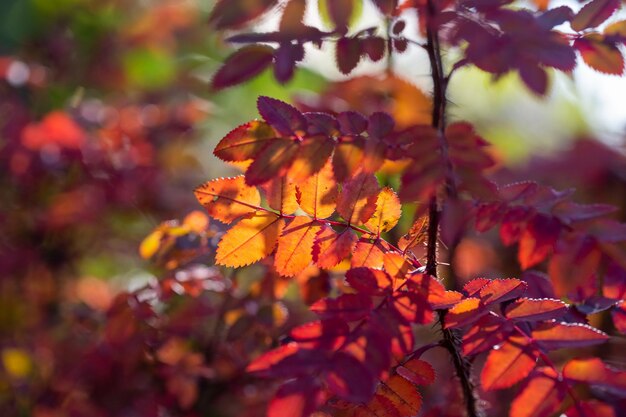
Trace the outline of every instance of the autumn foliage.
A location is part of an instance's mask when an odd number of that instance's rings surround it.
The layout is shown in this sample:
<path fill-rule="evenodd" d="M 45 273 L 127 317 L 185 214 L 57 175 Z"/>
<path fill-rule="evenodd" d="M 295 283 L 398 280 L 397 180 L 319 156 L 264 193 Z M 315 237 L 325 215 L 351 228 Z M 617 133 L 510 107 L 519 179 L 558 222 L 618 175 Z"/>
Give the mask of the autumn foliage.
<path fill-rule="evenodd" d="M 432 94 L 424 94 L 395 75 L 388 66 L 383 77 L 348 81 L 318 97 L 295 105 L 263 95 L 255 99 L 259 117 L 230 130 L 214 147 L 213 155 L 242 173 L 209 180 L 193 190 L 199 206 L 181 221 L 164 221 L 141 242 L 139 253 L 160 268 L 163 276 L 134 291 L 119 293 L 103 311 L 78 313 L 65 326 L 75 330 L 79 341 L 45 336 L 42 358 L 50 351 L 64 352 L 51 368 L 42 370 L 40 384 L 31 389 L 33 416 L 136 416 L 407 417 L 412 416 L 623 417 L 626 400 L 626 372 L 619 346 L 626 332 L 626 224 L 619 221 L 620 209 L 605 203 L 581 202 L 573 189 L 557 188 L 527 179 L 530 175 L 503 174 L 497 154 L 469 121 L 449 120 L 447 86 L 458 69 L 474 66 L 498 78 L 513 71 L 538 98 L 548 94 L 553 71 L 572 72 L 579 56 L 588 67 L 617 76 L 625 71 L 621 47 L 626 41 L 626 21 L 607 21 L 622 5 L 615 0 L 591 0 L 578 11 L 539 0 L 520 6 L 508 0 L 371 0 L 382 24 L 356 32 L 350 28 L 364 4 L 358 0 L 320 0 L 318 11 L 325 29 L 307 23 L 305 0 L 218 0 L 211 12 L 207 24 L 238 47 L 214 73 L 211 84 L 214 92 L 240 84 L 270 69 L 278 83 L 290 82 L 309 49 L 333 45 L 337 69 L 347 76 L 363 61 L 382 62 L 413 48 L 423 48 L 431 69 Z M 89 145 L 89 136 L 68 114 L 53 112 L 21 129 L 19 151 L 25 153 L 53 144 L 70 154 Z M 279 20 L 275 31 L 249 32 L 254 22 L 272 13 Z M 3 362 L 19 368 L 21 351 L 3 349 Z M 567 168 L 584 170 L 588 162 L 576 155 L 563 163 Z M 466 276 L 468 259 L 484 274 Z M 487 263 L 485 253 L 498 254 L 499 267 Z M 581 184 L 582 193 L 595 194 L 594 184 Z M 115 136 L 116 128 L 102 127 L 98 134 Z M 134 154 L 140 167 L 144 152 Z M 338 100 L 352 108 L 337 109 Z"/>

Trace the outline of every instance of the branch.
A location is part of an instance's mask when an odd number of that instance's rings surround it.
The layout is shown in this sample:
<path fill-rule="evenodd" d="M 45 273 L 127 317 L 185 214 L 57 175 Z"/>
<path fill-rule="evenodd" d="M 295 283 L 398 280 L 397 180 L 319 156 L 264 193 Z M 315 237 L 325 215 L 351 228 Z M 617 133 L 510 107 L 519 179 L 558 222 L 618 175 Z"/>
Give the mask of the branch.
<path fill-rule="evenodd" d="M 458 193 L 450 160 L 448 156 L 448 145 L 444 135 L 446 110 L 446 92 L 447 82 L 444 72 L 439 41 L 438 32 L 430 26 L 436 14 L 436 7 L 433 0 L 427 0 L 428 14 L 427 25 L 427 42 L 426 47 L 430 60 L 433 85 L 433 103 L 432 126 L 438 130 L 441 143 L 442 155 L 447 164 L 446 197 L 451 198 L 456 198 Z M 439 313 L 439 321 L 442 329 L 443 337 L 442 346 L 450 353 L 456 373 L 460 381 L 465 402 L 467 417 L 478 417 L 483 413 L 479 412 L 474 386 L 471 379 L 471 364 L 461 355 L 460 340 L 455 331 L 445 328 L 444 323 L 446 311 L 442 309 Z M 426 273 L 435 277 L 437 276 L 437 246 L 440 218 L 440 210 L 436 194 L 430 199 L 429 212 L 429 227 L 428 232 Z"/>

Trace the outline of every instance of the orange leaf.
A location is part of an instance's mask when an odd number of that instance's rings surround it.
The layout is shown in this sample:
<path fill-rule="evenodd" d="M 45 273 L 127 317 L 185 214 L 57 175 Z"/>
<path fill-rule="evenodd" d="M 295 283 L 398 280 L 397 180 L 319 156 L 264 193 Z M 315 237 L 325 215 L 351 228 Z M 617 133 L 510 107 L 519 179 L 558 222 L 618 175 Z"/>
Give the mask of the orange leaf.
<path fill-rule="evenodd" d="M 412 359 L 401 366 L 397 368 L 397 372 L 406 379 L 416 384 L 425 386 L 434 383 L 436 374 L 431 364 L 425 361 L 418 359 Z"/>
<path fill-rule="evenodd" d="M 313 257 L 316 265 L 322 268 L 331 268 L 335 266 L 350 255 L 358 239 L 356 235 L 351 229 L 347 229 L 338 234 L 333 228 L 324 224 L 315 239 L 313 250 Z"/>
<path fill-rule="evenodd" d="M 558 410 L 565 395 L 558 381 L 558 375 L 552 368 L 544 367 L 537 369 L 537 373 L 530 378 L 528 382 L 515 398 L 511 404 L 510 417 L 550 417 Z"/>
<path fill-rule="evenodd" d="M 569 380 L 586 383 L 603 391 L 608 391 L 620 396 L 626 395 L 626 372 L 615 369 L 608 366 L 599 358 L 590 358 L 588 359 L 575 359 L 568 362 L 563 369 L 563 377 Z"/>
<path fill-rule="evenodd" d="M 581 401 L 577 404 L 572 406 L 567 410 L 565 414 L 569 417 L 616 417 L 615 409 L 610 405 L 600 401 L 596 400 L 590 400 L 586 401 Z"/>
<path fill-rule="evenodd" d="M 353 176 L 359 169 L 364 157 L 364 146 L 362 138 L 343 138 L 336 146 L 332 161 L 336 179 L 340 182 L 344 182 Z"/>
<path fill-rule="evenodd" d="M 505 313 L 507 318 L 516 320 L 533 321 L 537 321 L 555 319 L 562 317 L 567 311 L 567 304 L 559 300 L 553 299 L 539 299 L 521 298 L 507 306 Z"/>
<path fill-rule="evenodd" d="M 361 238 L 357 243 L 352 255 L 351 266 L 353 268 L 359 267 L 382 268 L 384 257 L 384 248 L 381 248 L 380 240 L 371 240 Z"/>
<path fill-rule="evenodd" d="M 216 263 L 222 265 L 232 267 L 238 267 L 248 265 L 270 255 L 274 249 L 279 236 L 284 226 L 284 221 L 276 215 L 272 213 L 260 213 L 251 218 L 243 219 L 226 233 L 219 242 L 216 254 Z"/>
<path fill-rule="evenodd" d="M 569 323 L 545 322 L 537 326 L 532 332 L 532 338 L 545 349 L 550 350 L 565 348 L 586 347 L 606 342 L 610 338 L 605 333 L 590 326 L 578 323 Z"/>
<path fill-rule="evenodd" d="M 321 170 L 327 162 L 333 151 L 334 147 L 334 141 L 326 135 L 318 135 L 304 138 L 299 146 L 298 152 L 295 159 L 288 172 L 288 176 L 297 183 L 306 180 Z"/>
<path fill-rule="evenodd" d="M 277 136 L 274 130 L 266 123 L 262 121 L 254 120 L 238 127 L 230 132 L 218 143 L 213 152 L 215 156 L 225 161 L 244 161 L 255 158 L 259 151 Z"/>
<path fill-rule="evenodd" d="M 278 247 L 275 256 L 275 260 L 274 264 L 278 273 L 284 276 L 293 276 L 303 271 L 313 260 L 312 253 L 313 244 L 316 234 L 320 231 L 321 225 L 305 216 L 298 216 L 293 219 L 284 229 L 278 241 Z"/>
<path fill-rule="evenodd" d="M 480 318 L 487 311 L 484 307 L 479 298 L 467 298 L 454 305 L 448 312 L 445 317 L 445 328 L 460 327 L 466 325 Z"/>
<path fill-rule="evenodd" d="M 236 177 L 217 179 L 208 182 L 196 188 L 194 193 L 199 202 L 207 209 L 209 216 L 228 224 L 236 219 L 256 212 L 261 202 L 261 198 L 257 188 L 247 186 L 243 176 Z"/>
<path fill-rule="evenodd" d="M 391 188 L 385 187 L 379 194 L 376 201 L 376 208 L 372 216 L 365 224 L 372 232 L 379 234 L 391 230 L 399 221 L 401 214 L 401 204 L 397 195 Z"/>
<path fill-rule="evenodd" d="M 258 154 L 251 165 L 248 168 L 245 174 L 246 183 L 250 185 L 258 185 L 266 182 L 276 177 L 285 175 L 293 162 L 299 148 L 299 144 L 292 139 L 282 138 L 277 138 L 268 143 Z"/>
<path fill-rule="evenodd" d="M 415 385 L 399 375 L 393 375 L 386 381 L 380 383 L 375 396 L 382 396 L 387 398 L 397 414 L 403 416 L 413 416 L 418 414 L 422 405 L 422 396 Z"/>
<path fill-rule="evenodd" d="M 536 355 L 530 346 L 526 338 L 519 336 L 511 336 L 500 347 L 491 351 L 488 356 L 480 377 L 481 384 L 485 390 L 500 389 L 507 388 L 520 381 L 526 377 L 533 369 L 536 363 Z"/>
<path fill-rule="evenodd" d="M 359 224 L 367 221 L 374 213 L 376 209 L 376 203 L 379 191 L 378 181 L 374 175 L 362 172 L 344 184 L 343 188 L 337 199 L 337 212 L 347 221 L 351 224 Z"/>
<path fill-rule="evenodd" d="M 265 192 L 268 205 L 273 209 L 278 211 L 282 214 L 286 214 L 288 215 L 294 213 L 298 208 L 298 204 L 296 198 L 296 188 L 294 183 L 285 177 L 279 177 L 273 179 L 261 187 Z"/>
<path fill-rule="evenodd" d="M 592 68 L 603 73 L 617 75 L 622 75 L 624 68 L 624 60 L 621 52 L 617 46 L 612 42 L 606 41 L 602 34 L 592 33 L 574 41 L 574 46 L 580 53 L 584 62 Z"/>
<path fill-rule="evenodd" d="M 497 279 L 490 281 L 480 289 L 480 297 L 483 303 L 486 305 L 507 301 L 521 296 L 525 291 L 528 285 L 523 281 L 516 279 Z"/>
<path fill-rule="evenodd" d="M 296 380 L 290 381 L 281 386 L 272 400 L 270 401 L 267 412 L 267 417 L 309 417 L 324 401 L 324 393 L 310 378 L 301 378 Z"/>
<path fill-rule="evenodd" d="M 321 219 L 328 217 L 334 213 L 338 190 L 337 184 L 334 178 L 331 165 L 328 162 L 318 173 L 309 178 L 305 181 L 297 185 L 297 195 L 300 206 L 304 212 L 316 218 Z"/>
<path fill-rule="evenodd" d="M 406 261 L 404 257 L 398 253 L 394 252 L 385 252 L 383 262 L 385 271 L 386 271 L 394 278 L 405 278 L 407 273 L 411 268 L 410 264 Z"/>

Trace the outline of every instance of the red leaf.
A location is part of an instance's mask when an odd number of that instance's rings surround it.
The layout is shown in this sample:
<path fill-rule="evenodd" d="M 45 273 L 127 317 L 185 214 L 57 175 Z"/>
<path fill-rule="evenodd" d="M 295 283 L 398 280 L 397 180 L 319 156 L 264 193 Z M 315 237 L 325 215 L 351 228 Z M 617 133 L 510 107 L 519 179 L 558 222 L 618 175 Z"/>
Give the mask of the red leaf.
<path fill-rule="evenodd" d="M 573 381 L 585 383 L 597 388 L 614 393 L 615 395 L 622 396 L 626 395 L 626 372 L 615 369 L 608 366 L 599 358 L 591 358 L 587 359 L 575 359 L 568 362 L 563 369 L 563 378 Z"/>
<path fill-rule="evenodd" d="M 319 0 L 324 1 L 330 17 L 334 24 L 336 29 L 342 31 L 346 31 L 355 6 L 354 3 L 357 0 Z"/>
<path fill-rule="evenodd" d="M 358 64 L 361 58 L 362 49 L 361 40 L 357 38 L 343 37 L 336 42 L 336 58 L 338 69 L 345 75 L 349 74 Z M 334 2 L 339 0 L 333 0 Z"/>
<path fill-rule="evenodd" d="M 325 396 L 321 388 L 314 382 L 312 378 L 300 378 L 290 381 L 282 385 L 278 390 L 270 402 L 268 407 L 267 414 L 268 417 L 308 417 L 320 406 L 325 402 Z"/>
<path fill-rule="evenodd" d="M 213 152 L 215 156 L 225 161 L 246 161 L 254 158 L 260 150 L 276 137 L 276 134 L 270 126 L 263 122 L 255 120 L 240 126 L 230 132 L 218 143 Z"/>
<path fill-rule="evenodd" d="M 393 306 L 395 310 L 404 321 L 408 324 L 416 323 L 421 324 L 428 324 L 432 322 L 434 318 L 434 314 L 425 298 L 418 293 L 403 291 L 395 295 L 393 299 Z"/>
<path fill-rule="evenodd" d="M 301 141 L 297 154 L 288 172 L 288 176 L 297 183 L 303 182 L 319 172 L 327 163 L 334 149 L 335 142 L 329 137 L 325 135 L 316 135 L 307 137 Z M 329 170 L 332 174 L 331 166 L 329 162 Z"/>
<path fill-rule="evenodd" d="M 259 74 L 271 64 L 273 59 L 274 48 L 264 45 L 249 45 L 241 48 L 228 57 L 224 63 L 212 78 L 211 85 L 213 89 L 221 89 L 239 84 Z"/>
<path fill-rule="evenodd" d="M 364 364 L 351 355 L 341 352 L 339 352 L 333 356 L 329 365 L 329 369 L 326 374 L 326 380 L 329 390 L 339 397 L 352 402 L 364 402 L 368 400 L 374 392 L 376 381 L 375 377 L 370 373 Z"/>
<path fill-rule="evenodd" d="M 539 299 L 521 298 L 507 306 L 505 313 L 506 317 L 513 320 L 530 321 L 540 321 L 561 318 L 567 311 L 567 304 L 559 300 L 553 299 Z"/>
<path fill-rule="evenodd" d="M 525 85 L 532 91 L 538 95 L 542 96 L 546 94 L 548 85 L 548 76 L 545 69 L 538 65 L 530 64 L 530 63 L 519 67 L 519 73 L 521 78 Z"/>
<path fill-rule="evenodd" d="M 565 396 L 564 390 L 558 380 L 559 376 L 552 368 L 543 367 L 537 369 L 524 387 L 518 394 L 513 401 L 511 405 L 510 417 L 550 417 L 558 410 Z"/>
<path fill-rule="evenodd" d="M 569 417 L 616 417 L 615 411 L 613 407 L 605 403 L 595 400 L 590 400 L 586 401 L 581 401 L 576 404 L 572 406 L 567 410 L 565 414 Z"/>
<path fill-rule="evenodd" d="M 276 138 L 268 143 L 258 154 L 251 165 L 247 169 L 245 175 L 245 180 L 248 185 L 259 185 L 269 181 L 277 177 L 285 176 L 292 164 L 296 156 L 299 149 L 298 143 L 290 139 L 282 138 Z"/>
<path fill-rule="evenodd" d="M 298 326 L 291 330 L 290 334 L 291 338 L 297 342 L 300 347 L 315 349 L 324 349 L 333 350 L 342 345 L 349 330 L 348 325 L 342 320 L 335 318 L 327 319 L 315 321 Z"/>
<path fill-rule="evenodd" d="M 614 325 L 617 330 L 622 333 L 626 335 L 626 302 L 622 302 L 616 306 L 611 312 Z"/>
<path fill-rule="evenodd" d="M 370 312 L 372 308 L 372 303 L 371 298 L 361 294 L 343 294 L 333 300 L 328 298 L 317 301 L 310 307 L 311 311 L 317 314 L 322 318 L 330 318 L 335 317 L 344 320 L 348 322 L 360 320 L 366 317 Z"/>
<path fill-rule="evenodd" d="M 257 106 L 259 113 L 265 121 L 280 133 L 287 136 L 295 136 L 306 133 L 307 128 L 307 123 L 306 119 L 302 113 L 292 106 L 279 100 L 264 96 L 260 96 L 257 100 Z"/>
<path fill-rule="evenodd" d="M 517 279 L 496 279 L 490 281 L 480 289 L 479 295 L 483 303 L 486 305 L 507 301 L 521 296 L 525 292 L 527 285 L 525 282 Z"/>
<path fill-rule="evenodd" d="M 236 28 L 256 18 L 276 5 L 279 1 L 275 0 L 220 0 L 216 4 L 211 13 L 208 21 L 218 29 Z"/>
<path fill-rule="evenodd" d="M 296 343 L 290 343 L 285 345 L 284 345 L 265 353 L 254 360 L 246 366 L 246 372 L 262 373 L 266 374 L 273 366 L 280 362 L 285 358 L 293 355 L 300 349 Z"/>
<path fill-rule="evenodd" d="M 498 345 L 504 341 L 510 334 L 513 330 L 512 324 L 498 316 L 492 315 L 486 315 L 476 322 L 463 337 L 462 342 L 463 354 L 468 356 L 472 355 L 476 355 L 490 349 L 494 346 Z"/>
<path fill-rule="evenodd" d="M 620 6 L 620 0 L 592 0 L 581 9 L 571 21 L 571 27 L 576 31 L 581 31 L 589 28 L 596 27 L 601 24 L 613 14 Z"/>
<path fill-rule="evenodd" d="M 364 132 L 366 130 L 368 123 L 366 118 L 362 114 L 352 111 L 348 111 L 337 114 L 337 120 L 340 126 L 341 132 L 347 135 L 357 135 Z"/>
<path fill-rule="evenodd" d="M 388 294 L 391 290 L 392 278 L 385 272 L 381 270 L 364 267 L 357 267 L 347 271 L 346 276 L 346 280 L 348 284 L 359 292 L 365 294 L 374 296 Z"/>
<path fill-rule="evenodd" d="M 397 373 L 412 383 L 425 386 L 433 384 L 435 381 L 435 371 L 431 364 L 425 361 L 418 359 L 412 359 L 396 369 Z"/>
<path fill-rule="evenodd" d="M 574 348 L 591 346 L 606 342 L 609 338 L 605 333 L 590 326 L 578 323 L 566 323 L 548 322 L 538 325 L 532 332 L 532 338 L 543 348 L 547 350 L 553 350 L 563 348 Z"/>
<path fill-rule="evenodd" d="M 337 265 L 344 259 L 348 257 L 352 252 L 358 239 L 357 235 L 350 229 L 347 229 L 339 234 L 333 230 L 330 226 L 323 226 L 321 230 L 316 237 L 313 249 L 313 258 L 316 265 L 322 268 L 331 268 Z"/>
<path fill-rule="evenodd" d="M 445 317 L 445 327 L 448 328 L 461 327 L 477 320 L 483 315 L 487 313 L 487 311 L 484 306 L 478 298 L 466 298 L 458 303 L 448 311 Z"/>
<path fill-rule="evenodd" d="M 534 368 L 536 364 L 536 354 L 531 347 L 527 339 L 520 336 L 511 336 L 500 347 L 491 351 L 483 368 L 480 378 L 483 389 L 487 390 L 508 388 L 525 378 Z"/>
<path fill-rule="evenodd" d="M 617 75 L 622 75 L 624 68 L 624 60 L 621 52 L 615 43 L 606 39 L 602 35 L 595 33 L 591 33 L 575 40 L 573 45 L 580 53 L 585 63 L 594 69 L 603 73 Z"/>
<path fill-rule="evenodd" d="M 373 0 L 375 5 L 384 15 L 389 16 L 393 15 L 394 12 L 398 5 L 398 0 Z"/>
<path fill-rule="evenodd" d="M 416 386 L 408 380 L 398 375 L 393 375 L 387 380 L 381 382 L 377 389 L 375 397 L 368 405 L 374 413 L 375 416 L 380 416 L 382 411 L 377 408 L 381 406 L 387 411 L 383 416 L 388 415 L 391 411 L 391 415 L 408 416 L 417 416 L 422 406 L 422 397 Z"/>
<path fill-rule="evenodd" d="M 365 38 L 362 42 L 362 50 L 372 61 L 376 62 L 380 60 L 385 56 L 386 46 L 386 41 L 382 38 L 373 36 Z"/>

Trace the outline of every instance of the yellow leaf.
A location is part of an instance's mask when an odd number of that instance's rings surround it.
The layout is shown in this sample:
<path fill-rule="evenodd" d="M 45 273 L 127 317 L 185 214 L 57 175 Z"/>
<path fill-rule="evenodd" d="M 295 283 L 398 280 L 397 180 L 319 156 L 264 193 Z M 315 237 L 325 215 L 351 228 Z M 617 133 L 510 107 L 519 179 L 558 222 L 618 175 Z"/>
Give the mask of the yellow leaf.
<path fill-rule="evenodd" d="M 216 179 L 208 182 L 196 188 L 195 195 L 198 200 L 207 210 L 209 216 L 228 224 L 240 217 L 254 213 L 258 208 L 261 202 L 260 194 L 257 188 L 246 185 L 243 175 L 238 177 Z"/>
<path fill-rule="evenodd" d="M 386 187 L 378 195 L 376 203 L 376 209 L 373 215 L 365 224 L 371 231 L 379 234 L 391 230 L 399 221 L 401 214 L 401 204 L 399 199 L 395 192 L 390 188 Z"/>
<path fill-rule="evenodd" d="M 297 186 L 298 192 L 298 201 L 303 211 L 315 218 L 321 219 L 326 218 L 333 214 L 336 205 L 337 195 L 337 184 L 334 178 L 331 164 L 328 161 L 325 166 L 316 174 Z"/>
<path fill-rule="evenodd" d="M 312 248 L 315 237 L 322 227 L 318 222 L 312 221 L 309 217 L 299 216 L 293 219 L 284 229 L 282 234 L 279 239 L 274 264 L 278 273 L 284 276 L 293 276 L 303 271 L 312 261 Z"/>
<path fill-rule="evenodd" d="M 216 263 L 222 265 L 232 267 L 239 267 L 251 264 L 261 259 L 270 255 L 274 249 L 279 235 L 284 227 L 284 221 L 279 217 L 272 213 L 259 213 L 253 217 L 242 220 L 227 232 L 220 241 L 216 253 Z"/>

